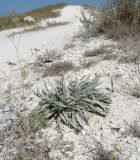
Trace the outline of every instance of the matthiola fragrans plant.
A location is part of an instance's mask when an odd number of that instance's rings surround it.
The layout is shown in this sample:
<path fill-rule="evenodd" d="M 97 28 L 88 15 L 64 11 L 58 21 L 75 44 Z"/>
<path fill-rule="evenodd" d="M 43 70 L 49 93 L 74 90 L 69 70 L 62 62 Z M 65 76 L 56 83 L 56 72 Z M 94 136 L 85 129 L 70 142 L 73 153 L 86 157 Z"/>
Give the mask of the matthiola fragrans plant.
<path fill-rule="evenodd" d="M 71 81 L 67 86 L 64 79 L 63 76 L 60 80 L 56 80 L 56 87 L 52 90 L 50 91 L 47 86 L 45 82 L 45 85 L 44 83 L 45 89 L 43 89 L 41 93 L 39 92 L 38 91 L 37 95 L 40 99 L 39 106 L 29 113 L 34 117 L 38 117 L 38 121 L 42 122 L 42 117 L 44 117 L 44 122 L 42 123 L 47 124 L 48 121 L 53 120 L 56 122 L 56 127 L 58 131 L 62 132 L 63 128 L 63 125 L 66 125 L 78 133 L 82 130 L 84 125 L 88 123 L 88 121 L 86 117 L 86 113 L 88 112 L 97 114 L 101 116 L 105 116 L 107 112 L 108 108 L 107 107 L 111 102 L 110 98 L 106 94 L 102 92 L 98 89 L 97 88 L 99 84 L 99 77 L 97 77 L 91 81 L 89 81 L 89 77 L 85 78 L 84 76 L 80 81 L 77 80 Z M 45 113 L 45 118 L 44 116 Z"/>

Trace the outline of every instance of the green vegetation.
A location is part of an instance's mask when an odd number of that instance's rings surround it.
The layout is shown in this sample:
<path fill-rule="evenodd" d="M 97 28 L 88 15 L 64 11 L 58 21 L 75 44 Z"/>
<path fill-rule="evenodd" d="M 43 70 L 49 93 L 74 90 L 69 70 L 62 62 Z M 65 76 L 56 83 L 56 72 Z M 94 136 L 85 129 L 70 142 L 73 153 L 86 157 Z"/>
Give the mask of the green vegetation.
<path fill-rule="evenodd" d="M 97 88 L 99 84 L 99 77 L 97 77 L 91 81 L 89 81 L 89 77 L 85 78 L 83 78 L 79 81 L 76 80 L 69 83 L 68 86 L 66 84 L 63 77 L 59 80 L 56 80 L 56 87 L 52 90 L 48 89 L 46 83 L 45 85 L 45 89 L 43 89 L 41 93 L 38 91 L 37 95 L 40 99 L 40 101 L 39 106 L 32 110 L 29 116 L 31 121 L 32 118 L 32 125 L 36 131 L 40 129 L 42 126 L 46 127 L 49 121 L 56 121 L 56 127 L 58 131 L 62 132 L 63 128 L 63 125 L 66 125 L 78 133 L 82 130 L 84 125 L 88 123 L 88 121 L 86 117 L 86 113 L 93 113 L 97 114 L 101 116 L 105 116 L 108 110 L 106 106 L 110 104 L 111 102 L 110 98 L 104 93 L 103 93 L 98 89 Z"/>
<path fill-rule="evenodd" d="M 140 32 L 140 4 L 139 0 L 112 0 L 108 2 L 103 9 L 101 16 L 101 26 L 100 31 L 107 34 L 110 37 L 120 38 L 122 36 L 129 35 L 133 35 L 139 32 Z"/>
<path fill-rule="evenodd" d="M 37 20 L 43 18 L 47 18 L 45 17 L 49 18 L 52 17 L 50 18 L 55 17 L 56 17 L 60 16 L 60 12 L 58 11 L 54 11 L 56 10 L 64 8 L 67 4 L 65 3 L 59 3 L 61 4 L 52 5 L 38 9 L 33 10 L 30 12 L 24 14 L 24 16 L 27 16 L 28 15 L 36 19 Z"/>
<path fill-rule="evenodd" d="M 94 9 L 91 8 L 91 17 L 89 18 L 87 18 L 83 13 L 82 15 L 82 19 L 81 21 L 85 29 L 86 33 L 86 37 L 93 37 L 98 35 L 99 34 L 104 34 L 108 36 L 106 37 L 113 38 L 120 38 L 126 36 L 133 36 L 140 32 L 140 4 L 139 0 L 110 0 L 108 1 L 106 0 L 106 2 L 100 11 L 96 11 L 99 13 L 97 14 L 96 14 Z M 93 17 L 96 17 L 96 21 L 92 20 L 92 16 Z"/>
<path fill-rule="evenodd" d="M 89 39 L 89 38 L 97 36 L 98 31 L 97 30 L 97 25 L 98 27 L 97 20 L 95 20 L 96 15 L 95 14 L 95 9 L 92 7 L 89 8 L 90 12 L 90 16 L 88 17 L 83 9 L 83 11 L 81 11 L 81 15 L 80 22 L 82 23 L 84 31 L 80 31 L 79 36 L 83 38 L 84 41 Z"/>
<path fill-rule="evenodd" d="M 38 9 L 33 10 L 29 12 L 21 14 L 12 14 L 8 16 L 2 17 L 0 17 L 0 30 L 12 28 L 26 25 L 30 25 L 34 23 L 32 22 L 26 22 L 24 21 L 24 17 L 30 16 L 34 18 L 37 21 L 43 18 L 51 18 L 60 16 L 60 12 L 56 10 L 61 9 L 66 6 L 66 3 L 59 3 L 61 4 L 52 5 Z"/>

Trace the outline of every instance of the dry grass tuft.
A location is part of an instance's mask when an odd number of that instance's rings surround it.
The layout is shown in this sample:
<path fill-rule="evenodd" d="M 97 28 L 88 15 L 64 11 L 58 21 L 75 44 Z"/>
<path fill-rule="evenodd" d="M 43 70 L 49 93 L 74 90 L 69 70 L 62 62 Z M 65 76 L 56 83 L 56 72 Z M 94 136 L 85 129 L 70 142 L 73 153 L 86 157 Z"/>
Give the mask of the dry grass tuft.
<path fill-rule="evenodd" d="M 136 77 L 138 78 L 133 79 L 133 82 L 129 84 L 128 85 L 128 92 L 133 96 L 137 98 L 140 98 L 140 77 Z"/>
<path fill-rule="evenodd" d="M 132 63 L 139 64 L 140 62 L 140 38 L 139 34 L 133 37 L 128 37 L 120 40 L 119 44 L 121 49 L 123 52 L 123 53 L 119 59 L 119 62 L 122 63 Z"/>
<path fill-rule="evenodd" d="M 89 133 L 83 137 L 81 145 L 82 145 L 83 153 L 83 155 L 87 157 L 87 159 L 100 160 L 119 160 L 119 159 L 115 150 L 114 149 L 110 150 L 105 149 L 102 144 L 95 139 L 92 133 L 89 134 Z"/>
<path fill-rule="evenodd" d="M 125 130 L 123 134 L 126 135 L 133 135 L 135 137 L 140 138 L 140 116 L 138 119 L 134 121 L 130 124 L 129 124 L 125 121 L 124 120 Z"/>
<path fill-rule="evenodd" d="M 67 73 L 69 71 L 74 69 L 75 67 L 73 63 L 68 61 L 64 61 L 66 62 L 60 62 L 52 63 L 50 66 L 46 67 L 46 68 L 43 74 L 43 77 L 52 76 L 60 75 L 62 73 Z"/>
<path fill-rule="evenodd" d="M 0 138 L 2 138 L 3 142 L 1 141 L 2 142 L 1 147 L 6 148 L 5 149 L 6 153 L 3 158 L 5 159 L 20 160 L 49 160 L 53 159 L 53 158 L 57 158 L 55 153 L 52 159 L 49 153 L 59 151 L 60 153 L 66 157 L 69 156 L 69 151 L 73 151 L 74 147 L 73 143 L 68 141 L 64 141 L 63 136 L 61 135 L 56 136 L 56 138 L 52 140 L 51 142 L 49 138 L 50 136 L 45 135 L 45 137 L 42 132 L 38 129 L 35 127 L 43 127 L 41 126 L 37 126 L 41 124 L 38 123 L 38 117 L 32 117 L 27 115 L 21 114 L 17 114 L 17 119 L 14 121 L 9 125 L 5 127 L 5 130 L 4 127 L 1 133 L 0 131 Z M 42 117 L 41 116 L 42 120 L 46 121 L 46 117 Z M 10 153 L 7 151 L 11 151 Z M 2 148 L 1 149 L 2 152 Z"/>
<path fill-rule="evenodd" d="M 71 43 L 69 43 L 64 46 L 64 50 L 73 49 L 75 46 L 75 44 Z"/>
<path fill-rule="evenodd" d="M 116 58 L 116 55 L 113 54 L 114 49 L 113 46 L 104 45 L 106 46 L 103 45 L 99 48 L 94 49 L 96 50 L 86 50 L 83 56 L 86 57 L 96 57 L 100 58 L 104 60 L 110 60 Z"/>
<path fill-rule="evenodd" d="M 8 125 L 3 128 L 1 136 L 3 137 L 3 149 L 6 149 L 6 152 L 5 159 L 10 158 L 8 159 L 18 160 L 16 159 L 26 160 L 24 159 L 29 160 L 33 159 L 36 160 L 41 160 L 43 159 L 50 160 L 48 153 L 49 153 L 48 144 L 46 140 L 43 140 L 43 142 L 39 142 L 37 141 L 38 137 L 37 135 L 32 129 L 28 116 L 18 113 L 16 119 L 13 121 Z"/>
<path fill-rule="evenodd" d="M 59 53 L 57 52 L 59 51 L 53 50 L 46 50 L 45 53 L 40 55 L 40 50 L 39 50 L 35 48 L 33 49 L 32 50 L 33 54 L 36 54 L 36 59 L 30 66 L 30 70 L 34 73 L 32 74 L 37 74 L 38 77 L 42 77 L 43 73 L 47 71 L 46 70 L 48 66 L 48 64 L 54 63 L 55 61 L 60 59 L 61 58 L 61 54 Z"/>
<path fill-rule="evenodd" d="M 92 59 L 91 58 L 89 59 L 84 59 L 84 60 L 80 62 L 81 67 L 85 69 L 95 65 L 101 60 L 97 59 L 94 59 L 96 58 Z"/>
<path fill-rule="evenodd" d="M 137 98 L 140 98 L 140 84 L 138 85 L 137 85 L 133 88 L 132 95 L 133 96 Z"/>
<path fill-rule="evenodd" d="M 113 153 L 112 151 L 108 151 L 106 150 L 101 146 L 99 146 L 95 154 L 96 160 L 117 160 L 117 159 Z"/>
<path fill-rule="evenodd" d="M 99 49 L 91 50 L 86 50 L 84 53 L 84 57 L 92 57 L 100 55 L 106 53 L 106 52 L 107 51 L 102 48 L 97 48 Z"/>

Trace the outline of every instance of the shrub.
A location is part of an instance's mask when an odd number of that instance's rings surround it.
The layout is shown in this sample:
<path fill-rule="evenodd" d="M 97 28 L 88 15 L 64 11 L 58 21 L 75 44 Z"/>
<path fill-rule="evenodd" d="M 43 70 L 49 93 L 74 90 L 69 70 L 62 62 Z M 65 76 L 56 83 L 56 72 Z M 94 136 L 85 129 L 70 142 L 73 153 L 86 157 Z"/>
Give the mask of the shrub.
<path fill-rule="evenodd" d="M 108 2 L 103 9 L 101 16 L 101 28 L 103 28 L 99 30 L 101 30 L 105 33 L 106 33 L 111 37 L 120 38 L 121 36 L 128 35 L 132 34 L 132 35 L 140 31 L 139 27 L 140 23 L 140 5 L 139 0 L 112 0 Z"/>
<path fill-rule="evenodd" d="M 83 26 L 83 30 L 81 30 L 78 36 L 82 37 L 84 39 L 82 40 L 87 40 L 92 37 L 96 37 L 98 33 L 99 24 L 97 20 L 97 16 L 98 17 L 95 11 L 95 8 L 93 7 L 89 7 L 88 10 L 81 10 L 81 16 L 80 21 Z"/>
<path fill-rule="evenodd" d="M 66 61 L 64 62 L 59 62 L 53 63 L 49 66 L 47 66 L 43 74 L 43 77 L 50 76 L 54 76 L 58 75 L 62 72 L 65 73 L 69 71 L 74 69 L 75 68 L 72 62 Z"/>
<path fill-rule="evenodd" d="M 98 89 L 97 88 L 99 84 L 98 80 L 100 79 L 97 77 L 91 81 L 89 81 L 89 77 L 85 78 L 82 78 L 79 82 L 76 80 L 69 83 L 68 86 L 66 84 L 63 77 L 61 79 L 56 81 L 56 87 L 52 90 L 50 92 L 45 83 L 45 89 L 43 89 L 41 93 L 38 90 L 37 95 L 40 99 L 40 102 L 38 107 L 31 111 L 30 115 L 33 117 L 38 117 L 39 122 L 47 124 L 49 120 L 52 120 L 56 122 L 56 127 L 58 131 L 62 132 L 63 124 L 66 125 L 78 133 L 79 132 L 83 129 L 83 125 L 88 123 L 85 112 L 95 113 L 102 116 L 105 116 L 108 110 L 107 105 L 109 105 L 111 102 L 110 98 L 104 93 L 103 93 Z M 44 118 L 44 114 L 47 116 Z M 42 122 L 42 116 L 44 119 Z"/>

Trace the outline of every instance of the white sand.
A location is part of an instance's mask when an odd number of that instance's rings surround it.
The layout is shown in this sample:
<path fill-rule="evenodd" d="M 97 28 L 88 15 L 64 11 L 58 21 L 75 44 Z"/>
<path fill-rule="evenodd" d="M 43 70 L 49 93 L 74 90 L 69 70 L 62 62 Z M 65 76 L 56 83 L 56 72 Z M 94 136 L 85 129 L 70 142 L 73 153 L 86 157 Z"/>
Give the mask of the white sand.
<path fill-rule="evenodd" d="M 19 49 L 20 59 L 23 60 L 29 60 L 31 55 L 31 49 L 34 48 L 43 49 L 41 48 L 50 49 L 62 49 L 65 43 L 71 39 L 75 32 L 77 32 L 79 28 L 79 24 L 80 10 L 80 6 L 68 6 L 61 10 L 61 17 L 48 19 L 47 20 L 43 20 L 43 22 L 49 21 L 62 22 L 71 22 L 71 23 L 66 25 L 49 28 L 48 28 L 44 30 L 35 31 L 24 33 L 21 35 L 21 39 Z M 9 68 L 6 63 L 8 61 L 13 62 L 17 62 L 17 58 L 15 50 L 12 43 L 11 42 L 7 36 L 11 33 L 15 33 L 23 30 L 23 28 L 19 28 L 15 29 L 12 29 L 0 32 L 0 68 L 4 71 L 8 72 Z M 16 44 L 19 38 L 19 35 L 17 35 L 14 37 L 15 39 Z"/>

